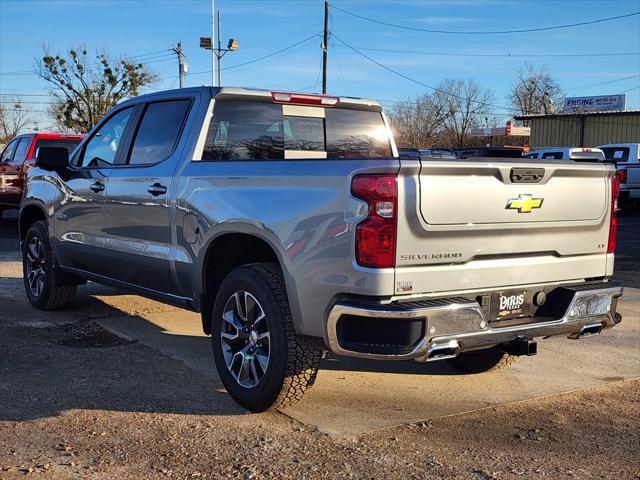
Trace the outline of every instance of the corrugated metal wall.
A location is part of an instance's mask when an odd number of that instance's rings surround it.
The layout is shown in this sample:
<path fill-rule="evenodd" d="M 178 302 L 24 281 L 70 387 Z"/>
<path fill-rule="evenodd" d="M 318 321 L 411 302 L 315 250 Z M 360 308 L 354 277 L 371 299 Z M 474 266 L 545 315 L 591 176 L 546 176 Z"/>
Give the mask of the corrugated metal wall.
<path fill-rule="evenodd" d="M 588 147 L 608 143 L 640 143 L 640 112 L 631 112 L 627 115 L 608 115 L 604 114 L 592 115 L 586 115 L 584 119 L 584 146 Z M 537 118 L 531 120 L 531 132 L 530 145 L 535 148 L 547 147 L 574 146 L 580 146 L 581 116 L 572 116 Z"/>

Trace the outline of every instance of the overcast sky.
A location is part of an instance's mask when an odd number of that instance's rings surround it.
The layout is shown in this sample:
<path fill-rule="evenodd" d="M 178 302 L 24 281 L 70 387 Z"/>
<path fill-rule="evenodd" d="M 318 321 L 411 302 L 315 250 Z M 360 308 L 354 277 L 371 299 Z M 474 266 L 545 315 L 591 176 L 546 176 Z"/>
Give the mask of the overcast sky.
<path fill-rule="evenodd" d="M 527 61 L 537 66 L 546 65 L 567 93 L 574 96 L 627 93 L 627 109 L 640 109 L 640 15 L 591 25 L 537 32 L 481 35 L 430 33 L 414 29 L 478 32 L 530 29 L 588 21 L 640 11 L 640 0 L 600 1 L 509 1 L 487 0 L 394 1 L 336 0 L 331 13 L 331 30 L 336 34 L 329 46 L 328 93 L 381 99 L 388 108 L 394 100 L 429 89 L 392 73 L 344 45 L 340 40 L 383 65 L 424 84 L 434 86 L 445 78 L 472 78 L 495 91 L 497 105 L 505 105 L 515 69 Z M 46 110 L 46 84 L 31 72 L 34 58 L 41 55 L 44 42 L 54 54 L 79 44 L 115 55 L 141 56 L 162 79 L 153 89 L 177 88 L 177 60 L 168 53 L 171 46 L 181 40 L 190 62 L 186 86 L 211 84 L 211 52 L 198 48 L 199 37 L 211 35 L 210 0 L 0 0 L 0 100 L 7 101 L 7 94 L 22 94 L 36 117 Z M 216 7 L 222 11 L 222 43 L 232 36 L 241 40 L 241 49 L 224 57 L 223 84 L 285 90 L 320 91 L 320 37 L 324 9 L 322 0 L 273 1 L 216 0 Z M 375 20 L 407 27 L 402 28 L 371 22 L 338 10 L 338 8 Z M 246 65 L 241 64 L 285 49 L 280 53 Z M 631 55 L 574 56 L 594 53 Z"/>

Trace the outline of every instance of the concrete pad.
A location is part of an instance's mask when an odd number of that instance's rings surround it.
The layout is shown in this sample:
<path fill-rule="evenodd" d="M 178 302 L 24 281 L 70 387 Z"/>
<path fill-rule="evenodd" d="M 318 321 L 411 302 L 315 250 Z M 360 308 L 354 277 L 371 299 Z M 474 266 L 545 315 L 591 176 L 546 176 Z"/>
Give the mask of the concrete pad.
<path fill-rule="evenodd" d="M 481 408 L 543 396 L 640 376 L 640 290 L 627 288 L 619 308 L 624 318 L 621 324 L 599 336 L 573 341 L 560 337 L 539 341 L 539 354 L 535 357 L 523 357 L 513 366 L 499 372 L 476 375 L 462 375 L 444 363 L 421 364 L 413 362 L 377 362 L 333 356 L 324 360 L 315 385 L 301 403 L 282 412 L 303 423 L 315 426 L 326 434 L 353 435 L 381 428 L 461 413 Z M 180 360 L 215 381 L 217 388 L 222 388 L 215 372 L 209 338 L 201 334 L 200 315 L 181 310 L 155 311 L 152 307 L 149 314 L 130 316 L 111 315 L 95 319 L 104 326 Z M 108 304 L 118 297 L 98 296 Z M 138 302 L 154 302 L 142 299 Z"/>

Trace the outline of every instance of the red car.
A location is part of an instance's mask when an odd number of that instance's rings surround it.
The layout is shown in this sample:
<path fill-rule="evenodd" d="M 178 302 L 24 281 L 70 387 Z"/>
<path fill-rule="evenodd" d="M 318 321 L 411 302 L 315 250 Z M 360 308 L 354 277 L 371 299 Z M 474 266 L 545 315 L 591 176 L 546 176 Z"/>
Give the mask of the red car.
<path fill-rule="evenodd" d="M 35 166 L 37 153 L 40 147 L 65 147 L 71 153 L 85 135 L 80 134 L 49 133 L 34 132 L 21 134 L 12 139 L 3 151 L 0 160 L 0 217 L 5 209 L 18 208 L 22 197 L 26 178 L 26 171 L 31 167 Z"/>

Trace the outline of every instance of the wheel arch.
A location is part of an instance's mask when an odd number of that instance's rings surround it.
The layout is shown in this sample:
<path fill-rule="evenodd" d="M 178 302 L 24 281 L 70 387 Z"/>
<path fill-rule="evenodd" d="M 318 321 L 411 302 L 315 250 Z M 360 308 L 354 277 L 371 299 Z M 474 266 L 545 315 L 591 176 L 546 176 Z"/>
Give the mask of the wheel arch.
<path fill-rule="evenodd" d="M 30 204 L 25 206 L 21 207 L 19 214 L 19 229 L 20 241 L 23 241 L 31 225 L 38 221 L 47 221 L 47 216 L 45 210 L 41 205 L 35 204 Z"/>
<path fill-rule="evenodd" d="M 211 313 L 216 292 L 224 279 L 233 269 L 243 265 L 255 263 L 275 263 L 281 270 L 284 277 L 292 313 L 295 311 L 292 300 L 293 290 L 293 281 L 286 266 L 283 251 L 276 246 L 275 242 L 259 232 L 241 229 L 236 224 L 233 231 L 222 231 L 212 237 L 205 248 L 200 272 L 202 325 L 205 333 L 210 334 L 211 328 Z"/>

